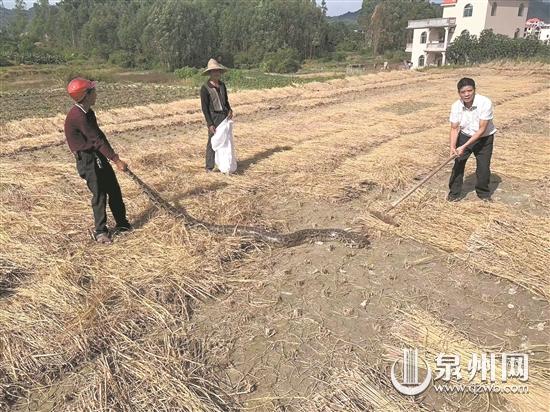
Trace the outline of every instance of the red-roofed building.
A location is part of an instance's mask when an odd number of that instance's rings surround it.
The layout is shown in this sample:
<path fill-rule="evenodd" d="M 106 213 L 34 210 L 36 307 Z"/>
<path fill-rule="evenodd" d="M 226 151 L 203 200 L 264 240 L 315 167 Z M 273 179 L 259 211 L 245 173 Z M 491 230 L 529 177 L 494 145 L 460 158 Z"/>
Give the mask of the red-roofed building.
<path fill-rule="evenodd" d="M 531 18 L 526 21 L 526 26 L 537 25 L 544 24 L 544 21 L 536 17 L 532 18 Z"/>
<path fill-rule="evenodd" d="M 546 24 L 543 20 L 535 17 L 526 21 L 523 36 L 525 37 L 529 36 L 533 36 L 538 39 L 545 42 L 550 42 L 550 24 Z"/>
<path fill-rule="evenodd" d="M 452 43 L 454 39 L 462 34 L 479 35 L 484 29 L 492 29 L 494 33 L 503 34 L 512 37 L 519 37 L 523 35 L 528 11 L 528 0 L 442 0 L 443 14 L 442 18 L 409 21 L 407 29 L 412 31 L 412 41 L 407 44 L 406 51 L 411 53 L 411 60 L 414 67 L 419 67 L 446 64 L 446 48 Z"/>

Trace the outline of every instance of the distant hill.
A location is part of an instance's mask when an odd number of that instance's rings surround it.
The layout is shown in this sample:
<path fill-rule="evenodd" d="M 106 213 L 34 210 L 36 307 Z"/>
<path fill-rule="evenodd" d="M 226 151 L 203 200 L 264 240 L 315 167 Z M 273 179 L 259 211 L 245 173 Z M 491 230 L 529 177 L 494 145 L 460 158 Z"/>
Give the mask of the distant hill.
<path fill-rule="evenodd" d="M 17 12 L 13 9 L 9 9 L 4 7 L 0 7 L 0 30 L 2 30 L 6 28 L 11 20 L 15 17 L 16 13 Z M 35 7 L 33 6 L 32 8 L 23 11 L 29 20 L 32 19 L 32 18 L 35 13 Z"/>
<path fill-rule="evenodd" d="M 329 21 L 334 22 L 357 23 L 358 18 L 361 11 L 361 9 L 354 12 L 348 12 L 344 14 L 338 16 L 334 16 L 328 17 Z"/>
<path fill-rule="evenodd" d="M 15 11 L 11 9 L 3 8 L 5 7 L 0 7 L 0 29 L 4 29 L 8 24 L 11 18 L 15 15 Z"/>
<path fill-rule="evenodd" d="M 534 17 L 538 17 L 546 22 L 550 23 L 550 0 L 529 0 L 528 18 Z M 340 21 L 350 23 L 357 23 L 358 18 L 361 12 L 361 9 L 354 12 L 348 12 L 342 15 L 334 16 L 328 18 L 330 22 L 336 22 Z M 440 0 L 433 0 L 432 3 L 437 4 L 441 2 Z"/>

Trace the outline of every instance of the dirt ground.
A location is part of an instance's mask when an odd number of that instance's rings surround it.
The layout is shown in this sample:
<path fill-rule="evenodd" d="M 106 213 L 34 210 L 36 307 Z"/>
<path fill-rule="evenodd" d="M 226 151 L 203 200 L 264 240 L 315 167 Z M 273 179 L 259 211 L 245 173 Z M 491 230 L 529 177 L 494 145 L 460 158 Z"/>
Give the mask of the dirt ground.
<path fill-rule="evenodd" d="M 178 221 L 157 211 L 122 172 L 118 174 L 135 232 L 117 238 L 109 249 L 92 243 L 85 236 L 91 221 L 86 187 L 75 173 L 73 160 L 59 134 L 60 117 L 5 122 L 0 136 L 2 204 L 0 252 L 22 275 L 5 265 L 0 280 L 0 349 L 0 406 L 10 410 L 98 410 L 419 411 L 546 411 L 550 402 L 549 327 L 550 187 L 548 183 L 549 123 L 549 74 L 547 66 L 490 66 L 472 68 L 383 73 L 280 89 L 240 92 L 232 96 L 239 169 L 234 176 L 203 173 L 203 155 L 206 135 L 196 98 L 115 113 L 101 110 L 101 93 L 98 100 L 98 116 L 112 143 L 134 171 L 170 201 L 203 220 L 265 227 L 287 233 L 304 228 L 346 228 L 369 235 L 370 247 L 357 250 L 336 242 L 313 242 L 290 248 L 186 231 Z M 448 110 L 456 97 L 455 82 L 464 75 L 475 77 L 479 92 L 495 102 L 496 135 L 491 180 L 493 203 L 480 202 L 475 195 L 475 159 L 468 161 L 463 201 L 450 204 L 444 201 L 450 165 L 392 213 L 399 227 L 390 226 L 371 216 L 369 210 L 381 210 L 444 159 L 448 152 Z M 390 368 L 405 346 L 418 348 L 422 358 L 433 359 L 437 353 L 529 353 L 529 394 L 440 394 L 432 388 L 416 397 L 401 396 L 390 384 Z"/>

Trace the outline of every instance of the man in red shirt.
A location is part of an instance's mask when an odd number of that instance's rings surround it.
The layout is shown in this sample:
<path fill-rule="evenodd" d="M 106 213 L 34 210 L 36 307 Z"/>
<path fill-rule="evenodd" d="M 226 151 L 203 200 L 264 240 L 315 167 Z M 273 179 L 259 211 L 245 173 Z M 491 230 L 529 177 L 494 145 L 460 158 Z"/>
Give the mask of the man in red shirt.
<path fill-rule="evenodd" d="M 81 178 L 85 179 L 88 187 L 92 193 L 91 205 L 93 210 L 95 225 L 94 239 L 101 243 L 112 243 L 107 226 L 106 204 L 108 203 L 116 223 L 115 231 L 121 232 L 130 230 L 131 226 L 127 219 L 121 191 L 114 171 L 109 162 L 112 161 L 120 171 L 126 171 L 127 165 L 115 152 L 107 140 L 105 135 L 98 126 L 95 114 L 91 108 L 96 102 L 97 93 L 95 87 L 97 83 L 81 78 L 74 78 L 67 87 L 67 91 L 76 102 L 67 115 L 64 127 L 67 143 L 71 151 L 75 155 L 77 170 Z"/>

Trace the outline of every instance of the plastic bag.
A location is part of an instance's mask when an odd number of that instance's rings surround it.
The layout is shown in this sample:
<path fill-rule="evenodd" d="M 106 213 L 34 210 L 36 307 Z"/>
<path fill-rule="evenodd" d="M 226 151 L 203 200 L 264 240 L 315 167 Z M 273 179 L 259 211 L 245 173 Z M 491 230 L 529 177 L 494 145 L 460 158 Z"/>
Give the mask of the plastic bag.
<path fill-rule="evenodd" d="M 218 169 L 223 173 L 234 173 L 237 169 L 237 161 L 234 142 L 233 141 L 233 121 L 226 118 L 220 125 L 216 127 L 216 131 L 211 140 L 212 147 L 215 152 L 215 163 Z"/>

